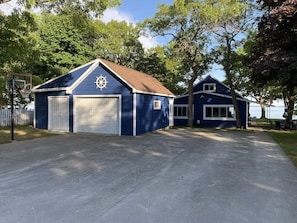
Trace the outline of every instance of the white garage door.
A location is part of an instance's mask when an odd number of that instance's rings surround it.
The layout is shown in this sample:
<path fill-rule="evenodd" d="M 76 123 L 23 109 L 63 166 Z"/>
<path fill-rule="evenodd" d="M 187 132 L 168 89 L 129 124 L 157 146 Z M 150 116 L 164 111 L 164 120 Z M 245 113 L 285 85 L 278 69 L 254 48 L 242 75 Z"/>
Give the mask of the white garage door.
<path fill-rule="evenodd" d="M 81 97 L 76 97 L 74 103 L 75 101 L 75 131 L 78 132 L 103 133 L 106 134 L 119 134 L 120 129 L 119 124 L 119 98 Z"/>
<path fill-rule="evenodd" d="M 69 130 L 69 101 L 68 97 L 62 96 L 51 96 L 49 97 L 48 98 L 48 129 L 54 131 L 68 132 Z"/>

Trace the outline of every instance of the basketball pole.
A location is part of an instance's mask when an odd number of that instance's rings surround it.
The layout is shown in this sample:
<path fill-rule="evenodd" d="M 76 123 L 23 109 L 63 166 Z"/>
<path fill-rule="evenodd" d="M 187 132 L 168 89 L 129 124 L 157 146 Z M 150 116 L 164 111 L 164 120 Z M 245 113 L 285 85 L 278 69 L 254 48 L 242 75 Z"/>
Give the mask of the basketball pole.
<path fill-rule="evenodd" d="M 15 80 L 15 76 L 13 74 L 12 83 L 11 99 L 11 140 L 14 141 L 14 94 L 15 82 L 14 84 Z"/>

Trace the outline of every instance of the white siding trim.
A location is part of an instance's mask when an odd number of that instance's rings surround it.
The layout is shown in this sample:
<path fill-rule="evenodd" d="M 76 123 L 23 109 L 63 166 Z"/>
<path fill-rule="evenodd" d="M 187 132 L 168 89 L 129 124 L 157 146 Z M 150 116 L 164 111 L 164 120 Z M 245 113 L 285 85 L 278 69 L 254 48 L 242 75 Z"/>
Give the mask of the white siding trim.
<path fill-rule="evenodd" d="M 137 134 L 137 95 L 135 92 L 133 95 L 133 136 L 136 136 Z"/>
<path fill-rule="evenodd" d="M 169 126 L 174 126 L 174 99 L 169 99 Z"/>

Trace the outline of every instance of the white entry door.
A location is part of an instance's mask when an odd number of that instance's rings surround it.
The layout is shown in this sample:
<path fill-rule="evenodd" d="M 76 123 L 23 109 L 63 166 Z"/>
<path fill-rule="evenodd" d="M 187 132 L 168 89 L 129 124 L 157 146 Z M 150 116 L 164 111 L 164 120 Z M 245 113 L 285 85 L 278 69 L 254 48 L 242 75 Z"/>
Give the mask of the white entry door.
<path fill-rule="evenodd" d="M 120 134 L 119 98 L 113 97 L 76 97 L 74 100 L 75 111 L 74 116 L 75 114 L 75 127 L 74 131 L 77 132 L 101 133 L 106 134 Z"/>
<path fill-rule="evenodd" d="M 67 96 L 49 96 L 48 99 L 48 129 L 54 131 L 68 132 L 69 130 L 69 100 Z"/>

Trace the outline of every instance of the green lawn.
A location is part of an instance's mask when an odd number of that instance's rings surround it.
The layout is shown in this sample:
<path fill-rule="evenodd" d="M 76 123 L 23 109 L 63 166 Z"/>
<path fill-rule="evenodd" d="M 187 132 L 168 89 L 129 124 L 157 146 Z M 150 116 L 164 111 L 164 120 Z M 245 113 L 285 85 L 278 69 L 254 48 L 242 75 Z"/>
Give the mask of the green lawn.
<path fill-rule="evenodd" d="M 280 121 L 277 119 L 257 119 L 252 121 L 253 124 L 266 130 L 269 135 L 277 142 L 284 151 L 286 155 L 290 158 L 294 165 L 297 167 L 297 131 L 295 130 L 289 131 L 288 129 L 287 131 L 281 130 L 275 130 L 275 121 Z"/>
<path fill-rule="evenodd" d="M 14 130 L 14 139 L 17 141 L 21 141 L 26 140 L 43 137 L 51 136 L 55 135 L 57 135 L 46 130 L 42 130 L 36 129 L 31 126 L 16 126 Z M 11 142 L 11 128 L 9 127 L 0 127 L 0 144 L 7 143 Z"/>
<path fill-rule="evenodd" d="M 286 155 L 289 157 L 296 167 L 297 167 L 297 131 L 268 131 L 268 133 L 283 149 Z"/>

